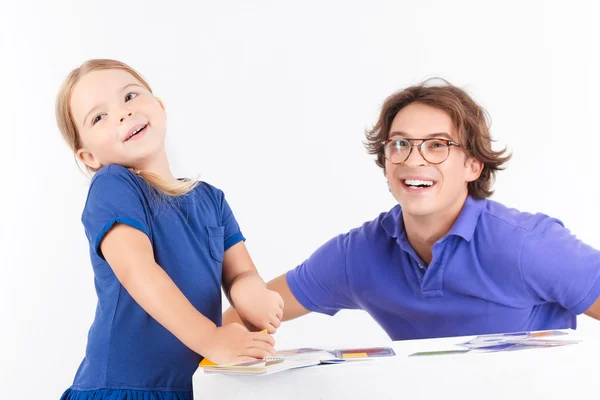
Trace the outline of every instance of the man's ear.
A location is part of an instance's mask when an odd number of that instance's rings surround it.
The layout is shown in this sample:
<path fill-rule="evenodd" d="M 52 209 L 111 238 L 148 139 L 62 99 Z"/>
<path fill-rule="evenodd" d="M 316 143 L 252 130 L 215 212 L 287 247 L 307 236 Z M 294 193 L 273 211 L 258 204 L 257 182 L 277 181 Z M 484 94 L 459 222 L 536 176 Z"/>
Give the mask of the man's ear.
<path fill-rule="evenodd" d="M 484 166 L 482 162 L 474 157 L 468 157 L 465 164 L 466 170 L 466 181 L 471 182 L 476 181 L 480 176 Z"/>

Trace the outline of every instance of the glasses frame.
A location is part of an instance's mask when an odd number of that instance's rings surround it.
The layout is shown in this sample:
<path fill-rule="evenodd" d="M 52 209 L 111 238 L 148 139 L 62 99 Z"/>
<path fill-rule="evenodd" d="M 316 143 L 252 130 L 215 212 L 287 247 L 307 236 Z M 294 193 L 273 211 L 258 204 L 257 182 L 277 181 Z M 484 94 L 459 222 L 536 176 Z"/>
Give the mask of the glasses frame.
<path fill-rule="evenodd" d="M 458 143 L 448 139 L 438 138 L 428 138 L 424 139 L 414 138 L 409 139 L 407 138 L 394 138 L 392 139 L 388 139 L 382 142 L 383 148 L 383 153 L 386 160 L 395 165 L 402 164 L 409 158 L 412 153 L 414 147 L 417 147 L 420 154 L 423 159 L 429 164 L 438 165 L 446 161 L 449 156 L 450 152 L 450 147 L 455 146 L 460 148 L 464 147 Z M 424 155 L 422 149 L 422 145 L 427 142 L 432 140 L 439 141 L 445 143 L 448 149 L 447 155 L 442 161 L 435 163 L 429 161 Z M 395 163 L 391 161 L 388 157 L 386 153 L 386 149 L 389 143 L 399 140 L 403 140 L 409 142 L 410 149 L 408 154 L 405 159 L 399 162 Z M 420 144 L 414 144 L 413 141 L 420 141 Z"/>

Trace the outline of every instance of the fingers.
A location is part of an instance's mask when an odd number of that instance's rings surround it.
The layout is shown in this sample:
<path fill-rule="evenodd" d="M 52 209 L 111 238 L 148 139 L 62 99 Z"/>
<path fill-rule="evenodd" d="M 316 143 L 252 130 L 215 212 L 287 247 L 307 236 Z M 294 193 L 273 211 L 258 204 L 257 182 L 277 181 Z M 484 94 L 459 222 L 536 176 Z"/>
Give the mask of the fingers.
<path fill-rule="evenodd" d="M 276 318 L 280 321 L 282 320 L 283 316 L 283 309 L 279 309 L 275 314 Z"/>
<path fill-rule="evenodd" d="M 275 340 L 270 334 L 262 332 L 251 333 L 253 334 L 251 336 L 254 341 L 268 343 L 272 348 L 275 344 Z"/>
<path fill-rule="evenodd" d="M 271 335 L 275 334 L 277 332 L 277 328 L 270 324 L 268 324 L 266 329 L 267 333 L 269 333 Z"/>
<path fill-rule="evenodd" d="M 273 346 L 274 342 L 271 337 L 271 341 L 251 340 L 244 345 L 238 352 L 238 357 L 252 357 L 252 359 L 263 359 L 263 358 L 276 355 L 276 351 Z M 269 337 L 271 336 L 267 334 L 264 333 L 260 334 Z"/>
<path fill-rule="evenodd" d="M 267 357 L 274 356 L 276 352 L 270 352 L 266 350 L 258 348 L 249 348 L 245 350 L 245 355 L 251 357 L 255 359 L 263 359 Z"/>
<path fill-rule="evenodd" d="M 284 303 L 283 298 L 277 293 L 278 302 L 278 306 L 275 312 L 275 318 L 270 318 L 270 319 L 269 323 L 275 328 L 279 328 L 281 324 L 281 320 L 283 319 Z"/>
<path fill-rule="evenodd" d="M 269 321 L 269 324 L 275 328 L 279 328 L 281 325 L 281 319 L 276 316 L 272 316 Z"/>
<path fill-rule="evenodd" d="M 270 334 L 274 334 L 278 331 L 277 330 L 281 325 L 281 320 L 283 312 L 281 309 L 273 315 L 271 315 L 268 321 L 265 325 L 268 333 Z"/>
<path fill-rule="evenodd" d="M 277 331 L 276 327 L 269 322 L 265 322 L 267 323 L 261 323 L 259 327 L 250 323 L 247 323 L 247 324 L 249 331 L 254 332 L 261 332 L 266 329 L 267 333 L 272 335 L 273 334 Z"/>
<path fill-rule="evenodd" d="M 281 318 L 276 315 L 278 314 L 272 314 L 266 317 L 269 319 L 264 320 L 257 326 L 253 324 L 247 323 L 246 324 L 249 328 L 249 330 L 254 332 L 261 331 L 265 329 L 267 330 L 267 333 L 272 334 L 276 333 L 278 328 L 281 326 Z"/>
<path fill-rule="evenodd" d="M 258 357 L 261 358 L 276 355 L 276 351 L 272 345 L 266 342 L 258 341 L 253 341 L 249 346 L 247 355 L 254 357 Z"/>
<path fill-rule="evenodd" d="M 250 311 L 242 313 L 240 311 L 240 317 L 250 331 L 258 331 L 266 329 L 269 334 L 274 334 L 281 325 L 284 313 L 283 311 L 284 305 L 283 299 L 279 293 L 273 291 L 269 291 L 271 294 L 264 299 L 268 302 L 261 304 L 259 304 Z"/>

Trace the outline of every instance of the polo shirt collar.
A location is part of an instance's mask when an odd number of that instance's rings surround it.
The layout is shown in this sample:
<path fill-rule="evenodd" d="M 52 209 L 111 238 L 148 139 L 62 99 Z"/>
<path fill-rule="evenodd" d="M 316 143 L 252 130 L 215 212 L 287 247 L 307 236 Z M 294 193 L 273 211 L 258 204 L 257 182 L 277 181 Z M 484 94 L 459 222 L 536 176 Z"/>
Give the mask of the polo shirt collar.
<path fill-rule="evenodd" d="M 473 237 L 480 216 L 486 204 L 486 199 L 478 200 L 474 199 L 470 196 L 468 196 L 456 221 L 446 236 L 460 236 L 469 243 Z M 398 238 L 402 236 L 406 237 L 401 208 L 398 204 L 387 213 L 387 215 L 382 219 L 381 224 L 385 232 L 392 238 Z"/>

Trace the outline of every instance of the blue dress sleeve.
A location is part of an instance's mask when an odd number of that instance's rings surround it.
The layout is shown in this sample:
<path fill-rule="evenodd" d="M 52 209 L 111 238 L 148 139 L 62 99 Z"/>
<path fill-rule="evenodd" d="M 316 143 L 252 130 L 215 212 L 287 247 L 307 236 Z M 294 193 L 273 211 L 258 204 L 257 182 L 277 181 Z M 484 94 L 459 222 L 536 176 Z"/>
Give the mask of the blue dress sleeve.
<path fill-rule="evenodd" d="M 333 315 L 342 309 L 356 309 L 360 308 L 354 298 L 349 284 L 346 265 L 346 257 L 347 235 L 339 235 L 323 245 L 301 264 L 286 274 L 287 283 L 297 300 L 308 310 L 326 314 Z"/>
<path fill-rule="evenodd" d="M 111 165 L 98 171 L 92 180 L 87 199 L 82 215 L 82 220 L 87 238 L 95 254 L 104 259 L 101 253 L 100 246 L 103 239 L 113 226 L 118 223 L 128 225 L 146 234 L 152 242 L 149 220 L 149 208 L 145 203 L 145 198 L 138 178 L 124 167 Z"/>
<path fill-rule="evenodd" d="M 245 241 L 246 240 L 241 231 L 238 223 L 230 206 L 225 197 L 224 192 L 217 188 L 218 197 L 219 197 L 221 219 L 224 230 L 224 251 L 227 251 L 231 247 L 241 241 Z"/>
<path fill-rule="evenodd" d="M 523 239 L 520 257 L 520 267 L 524 283 L 531 297 L 536 301 L 544 301 L 556 303 L 576 314 L 580 314 L 588 310 L 600 296 L 600 251 L 582 242 L 557 220 L 549 218 L 545 218 L 534 227 Z"/>

